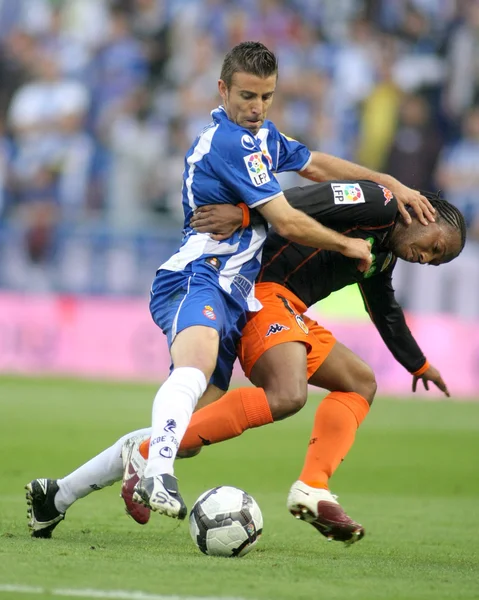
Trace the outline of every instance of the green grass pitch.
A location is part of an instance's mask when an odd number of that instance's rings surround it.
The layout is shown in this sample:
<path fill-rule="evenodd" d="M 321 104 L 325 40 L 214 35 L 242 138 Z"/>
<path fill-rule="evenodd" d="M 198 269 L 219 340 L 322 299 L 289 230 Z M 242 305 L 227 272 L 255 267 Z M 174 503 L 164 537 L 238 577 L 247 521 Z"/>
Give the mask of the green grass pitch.
<path fill-rule="evenodd" d="M 178 462 L 176 468 L 184 498 L 190 507 L 200 493 L 215 485 L 228 484 L 244 488 L 256 498 L 264 515 L 264 534 L 256 549 L 242 559 L 222 559 L 203 556 L 190 540 L 187 524 L 154 515 L 147 526 L 139 526 L 124 514 L 118 485 L 94 493 L 71 508 L 51 540 L 34 540 L 28 535 L 23 485 L 35 477 L 61 477 L 127 432 L 148 425 L 156 386 L 6 377 L 0 378 L 0 443 L 1 455 L 0 536 L 0 598 L 48 598 L 48 590 L 67 590 L 70 596 L 81 590 L 91 590 L 85 597 L 116 597 L 111 590 L 122 590 L 125 598 L 148 598 L 148 594 L 181 599 L 192 597 L 295 600 L 325 598 L 329 600 L 420 599 L 479 599 L 479 403 L 467 402 L 378 399 L 360 430 L 352 451 L 332 481 L 332 488 L 349 514 L 366 527 L 366 538 L 351 548 L 324 540 L 310 525 L 294 520 L 285 508 L 287 490 L 300 472 L 318 396 L 311 396 L 308 406 L 299 414 L 280 423 L 245 433 L 242 437 L 204 450 L 199 457 Z M 6 585 L 27 586 L 24 592 L 6 589 Z M 29 588 L 40 587 L 34 595 Z"/>

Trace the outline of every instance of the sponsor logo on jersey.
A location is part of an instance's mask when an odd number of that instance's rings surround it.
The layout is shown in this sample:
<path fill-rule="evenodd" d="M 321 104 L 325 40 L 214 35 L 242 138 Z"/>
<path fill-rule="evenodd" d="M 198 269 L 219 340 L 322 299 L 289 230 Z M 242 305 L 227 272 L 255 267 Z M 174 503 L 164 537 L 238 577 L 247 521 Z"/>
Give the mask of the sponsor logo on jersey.
<path fill-rule="evenodd" d="M 216 320 L 216 315 L 213 308 L 209 305 L 205 305 L 203 311 L 202 311 L 204 316 L 211 320 Z"/>
<path fill-rule="evenodd" d="M 242 146 L 248 151 L 252 152 L 255 148 L 255 142 L 253 138 L 249 135 L 246 134 L 242 136 L 241 141 Z"/>
<path fill-rule="evenodd" d="M 382 189 L 385 199 L 384 206 L 385 206 L 393 199 L 393 195 L 391 191 L 387 188 L 384 186 L 378 184 L 381 189 Z"/>
<path fill-rule="evenodd" d="M 276 334 L 282 331 L 285 331 L 290 329 L 289 327 L 278 323 L 275 323 L 270 325 L 266 334 L 265 337 Z"/>
<path fill-rule="evenodd" d="M 216 257 L 210 257 L 206 259 L 205 258 L 205 262 L 216 270 L 218 270 L 220 267 L 220 260 Z"/>
<path fill-rule="evenodd" d="M 392 252 L 389 252 L 386 257 L 381 267 L 381 272 L 385 270 L 390 264 L 392 260 L 393 256 Z"/>
<path fill-rule="evenodd" d="M 333 191 L 335 205 L 341 205 L 352 204 L 365 203 L 364 192 L 358 183 L 331 183 L 331 187 Z"/>
<path fill-rule="evenodd" d="M 270 181 L 269 173 L 267 167 L 262 158 L 263 154 L 261 152 L 257 152 L 243 158 L 248 171 L 251 180 L 256 187 L 262 186 Z"/>
<path fill-rule="evenodd" d="M 305 334 L 308 334 L 309 333 L 309 329 L 305 323 L 301 315 L 297 315 L 296 314 L 295 319 L 298 325 L 302 330 Z"/>

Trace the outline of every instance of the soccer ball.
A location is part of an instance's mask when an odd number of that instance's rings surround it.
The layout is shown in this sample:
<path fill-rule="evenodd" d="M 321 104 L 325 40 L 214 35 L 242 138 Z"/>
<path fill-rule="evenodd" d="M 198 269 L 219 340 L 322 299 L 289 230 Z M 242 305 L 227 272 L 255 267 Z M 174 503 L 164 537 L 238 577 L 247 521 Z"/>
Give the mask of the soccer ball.
<path fill-rule="evenodd" d="M 226 557 L 241 557 L 248 553 L 256 544 L 261 535 L 263 527 L 263 520 L 261 511 L 254 498 L 241 489 L 228 486 L 220 486 L 203 493 L 196 501 L 190 513 L 189 526 L 191 537 L 201 552 L 208 555 Z"/>

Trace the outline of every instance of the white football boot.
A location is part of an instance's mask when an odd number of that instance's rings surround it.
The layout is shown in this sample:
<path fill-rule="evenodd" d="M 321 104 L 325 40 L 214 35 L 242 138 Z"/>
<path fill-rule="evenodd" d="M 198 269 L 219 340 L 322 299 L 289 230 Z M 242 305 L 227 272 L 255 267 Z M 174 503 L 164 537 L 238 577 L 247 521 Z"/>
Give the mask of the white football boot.
<path fill-rule="evenodd" d="M 342 541 L 348 546 L 360 540 L 365 534 L 364 528 L 349 517 L 338 502 L 336 497 L 328 489 L 313 488 L 298 480 L 291 487 L 287 500 L 287 507 L 293 516 L 309 523 L 330 541 Z"/>
<path fill-rule="evenodd" d="M 139 482 L 135 485 L 132 500 L 136 502 L 140 503 L 154 511 L 164 515 L 182 520 L 187 516 L 187 508 L 179 492 L 177 478 L 170 474 L 161 474 L 150 477 L 141 477 Z"/>

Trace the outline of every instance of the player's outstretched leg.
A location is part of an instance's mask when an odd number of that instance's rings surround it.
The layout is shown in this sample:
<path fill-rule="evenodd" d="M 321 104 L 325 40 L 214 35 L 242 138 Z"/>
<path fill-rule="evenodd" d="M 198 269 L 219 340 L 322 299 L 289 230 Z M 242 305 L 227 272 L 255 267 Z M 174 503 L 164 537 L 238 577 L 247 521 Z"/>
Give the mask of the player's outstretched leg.
<path fill-rule="evenodd" d="M 145 524 L 149 521 L 150 515 L 150 508 L 133 501 L 134 488 L 139 481 L 143 474 L 147 461 L 142 455 L 140 451 L 140 446 L 145 440 L 149 440 L 149 435 L 142 435 L 129 438 L 123 444 L 121 452 L 123 464 L 123 480 L 121 490 L 121 496 L 125 502 L 126 513 L 134 519 L 138 524 Z"/>
<path fill-rule="evenodd" d="M 154 511 L 175 518 L 182 520 L 187 516 L 187 508 L 179 492 L 178 483 L 177 478 L 170 474 L 161 474 L 149 477 L 142 476 L 139 481 L 134 487 L 134 492 L 132 498 L 133 502 L 140 503 Z"/>
<path fill-rule="evenodd" d="M 32 537 L 41 538 L 51 538 L 52 532 L 55 528 L 65 517 L 65 513 L 59 512 L 56 507 L 54 502 L 55 496 L 60 489 L 55 479 L 36 479 L 25 485 L 27 504 L 28 504 L 27 515 L 29 519 L 28 526 L 31 532 Z"/>
<path fill-rule="evenodd" d="M 336 497 L 327 489 L 310 487 L 298 479 L 291 487 L 287 501 L 287 507 L 292 515 L 311 524 L 324 536 L 331 541 L 343 541 L 347 546 L 360 540 L 365 534 L 364 528 L 349 517 L 337 501 Z"/>

